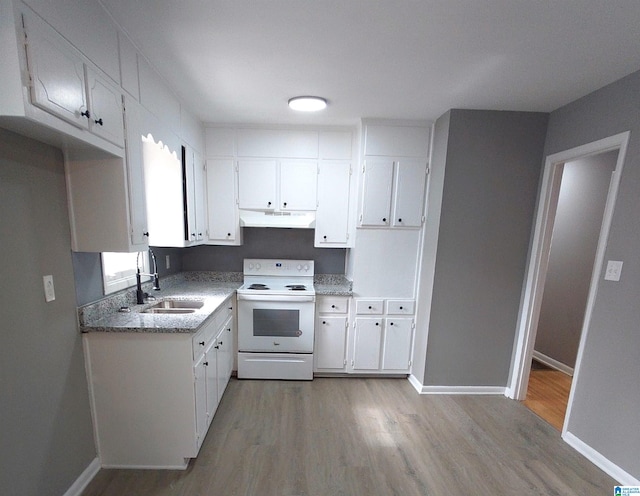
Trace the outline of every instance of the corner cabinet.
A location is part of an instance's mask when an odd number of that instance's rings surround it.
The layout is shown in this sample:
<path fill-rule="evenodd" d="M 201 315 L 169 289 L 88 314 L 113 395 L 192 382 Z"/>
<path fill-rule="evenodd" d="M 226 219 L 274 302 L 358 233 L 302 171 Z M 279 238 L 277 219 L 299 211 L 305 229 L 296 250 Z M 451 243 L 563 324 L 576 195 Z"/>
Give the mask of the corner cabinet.
<path fill-rule="evenodd" d="M 90 397 L 99 457 L 103 468 L 130 468 L 185 469 L 190 458 L 196 457 L 229 380 L 233 363 L 231 350 L 234 336 L 233 311 L 233 297 L 229 297 L 195 334 L 175 333 L 124 333 L 95 332 L 82 335 L 90 392 Z"/>

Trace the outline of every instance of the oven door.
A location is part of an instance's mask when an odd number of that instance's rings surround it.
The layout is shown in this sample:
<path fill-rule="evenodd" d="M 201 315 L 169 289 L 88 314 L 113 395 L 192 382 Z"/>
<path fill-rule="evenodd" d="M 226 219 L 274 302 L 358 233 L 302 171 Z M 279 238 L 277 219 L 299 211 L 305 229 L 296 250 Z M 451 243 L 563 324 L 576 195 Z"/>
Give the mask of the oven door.
<path fill-rule="evenodd" d="M 314 329 L 315 296 L 254 295 L 238 294 L 238 350 L 246 352 L 282 352 L 313 353 Z"/>

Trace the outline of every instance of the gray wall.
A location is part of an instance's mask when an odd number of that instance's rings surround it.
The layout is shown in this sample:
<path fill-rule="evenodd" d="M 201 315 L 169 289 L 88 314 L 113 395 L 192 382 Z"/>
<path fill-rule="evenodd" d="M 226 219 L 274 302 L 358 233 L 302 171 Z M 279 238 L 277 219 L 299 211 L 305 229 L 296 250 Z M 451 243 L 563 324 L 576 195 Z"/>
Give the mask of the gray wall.
<path fill-rule="evenodd" d="M 564 164 L 557 208 L 552 235 L 552 241 L 535 345 L 535 350 L 571 368 L 575 365 L 597 246 L 612 172 L 615 168 L 619 151 L 614 150 Z"/>
<path fill-rule="evenodd" d="M 548 114 L 539 113 L 458 110 L 451 110 L 444 177 L 444 186 L 430 315 L 424 384 L 447 386 L 505 386 L 508 378 L 541 165 Z"/>
<path fill-rule="evenodd" d="M 550 115 L 545 154 L 552 154 L 601 139 L 625 131 L 631 131 L 619 192 L 604 259 L 625 261 L 620 282 L 603 281 L 601 274 L 592 317 L 587 332 L 583 355 L 575 382 L 574 398 L 568 422 L 568 431 L 636 478 L 640 480 L 640 457 L 637 450 L 640 445 L 639 413 L 640 409 L 640 304 L 640 70 L 554 112 Z"/>
<path fill-rule="evenodd" d="M 70 236 L 62 156 L 58 150 L 0 129 L 0 238 L 2 242 L 2 257 L 0 277 L 0 321 L 2 325 L 0 351 L 0 493 L 6 496 L 62 495 L 96 457 L 93 438 L 88 393 L 80 334 L 77 329 L 76 306 L 70 246 Z M 44 301 L 42 275 L 53 274 L 56 300 L 50 303 Z"/>
<path fill-rule="evenodd" d="M 243 272 L 243 258 L 281 258 L 311 260 L 315 260 L 315 273 L 320 274 L 344 274 L 346 249 L 328 248 L 314 248 L 314 229 L 251 228 L 243 228 L 243 246 L 201 246 L 188 248 L 183 251 L 183 269 L 188 271 L 201 270 Z"/>

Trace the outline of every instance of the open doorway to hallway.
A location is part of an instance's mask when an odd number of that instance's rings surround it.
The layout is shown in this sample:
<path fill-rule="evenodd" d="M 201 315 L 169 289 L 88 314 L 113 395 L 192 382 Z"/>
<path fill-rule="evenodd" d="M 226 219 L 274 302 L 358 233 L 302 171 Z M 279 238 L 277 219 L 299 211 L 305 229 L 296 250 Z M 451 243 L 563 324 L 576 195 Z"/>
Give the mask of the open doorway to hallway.
<path fill-rule="evenodd" d="M 560 174 L 555 210 L 552 221 L 553 225 L 545 279 L 534 347 L 532 365 L 525 404 L 559 430 L 562 428 L 578 351 L 595 260 L 612 174 L 616 166 L 619 150 L 615 149 L 562 163 L 555 166 Z"/>
<path fill-rule="evenodd" d="M 598 286 L 605 262 L 604 255 L 628 142 L 629 131 L 546 157 L 537 209 L 532 243 L 523 293 L 510 380 L 506 396 L 523 401 L 526 397 L 533 358 L 573 378 L 562 429 L 563 438 L 571 421 L 571 409 L 575 382 L 579 380 L 584 345 Z M 605 167 L 605 177 L 608 181 L 603 205 L 597 205 L 588 188 L 570 187 L 574 201 L 567 216 L 560 215 L 561 189 L 566 170 L 570 170 L 574 162 L 585 164 L 603 157 L 615 157 L 613 172 Z M 581 225 L 586 216 L 584 210 L 597 206 L 600 218 L 596 221 L 595 248 L 591 245 L 590 260 L 577 252 L 586 247 L 586 243 L 579 233 Z M 564 254 L 558 257 L 551 250 L 564 247 Z M 578 289 L 578 282 L 586 279 L 586 283 Z M 557 272 L 553 272 L 554 265 L 560 268 Z M 536 339 L 539 331 L 541 336 L 541 342 Z M 564 237 L 555 232 L 561 229 Z M 543 300 L 548 307 L 543 311 Z M 547 286 L 547 278 L 551 284 Z"/>

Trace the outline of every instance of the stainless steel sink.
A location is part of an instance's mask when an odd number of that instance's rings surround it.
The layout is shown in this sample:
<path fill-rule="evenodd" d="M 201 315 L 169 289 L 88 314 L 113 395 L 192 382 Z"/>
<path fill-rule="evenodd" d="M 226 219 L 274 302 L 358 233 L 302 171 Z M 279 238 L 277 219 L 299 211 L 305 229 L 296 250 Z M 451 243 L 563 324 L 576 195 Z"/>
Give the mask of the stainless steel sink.
<path fill-rule="evenodd" d="M 145 313 L 172 314 L 180 314 L 193 313 L 204 306 L 204 302 L 196 300 L 169 299 L 165 299 L 150 307 L 142 312 Z"/>

